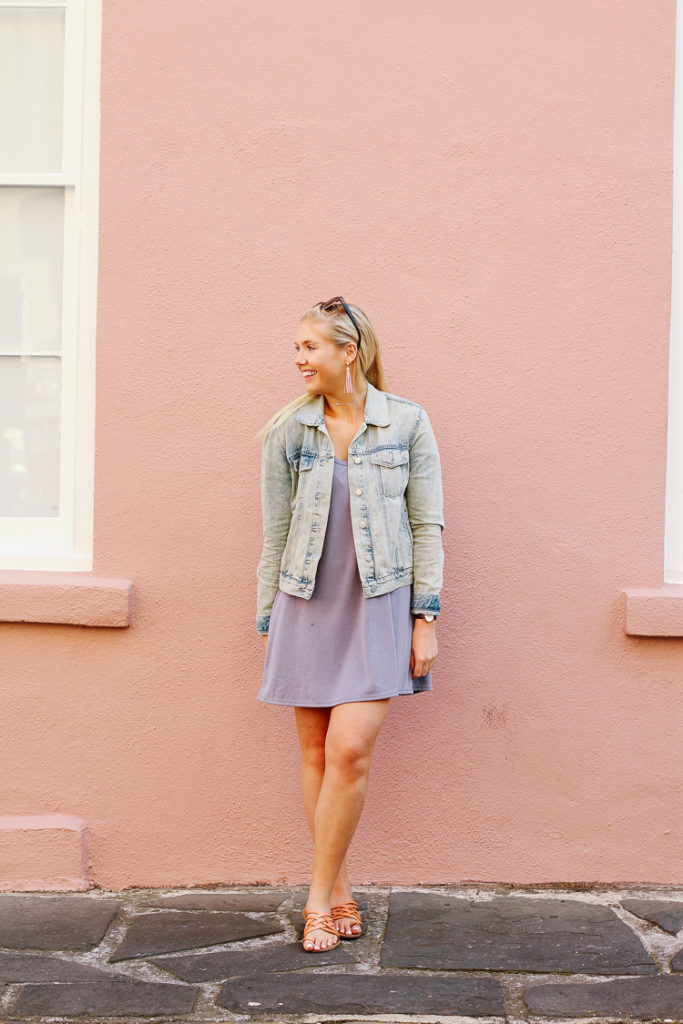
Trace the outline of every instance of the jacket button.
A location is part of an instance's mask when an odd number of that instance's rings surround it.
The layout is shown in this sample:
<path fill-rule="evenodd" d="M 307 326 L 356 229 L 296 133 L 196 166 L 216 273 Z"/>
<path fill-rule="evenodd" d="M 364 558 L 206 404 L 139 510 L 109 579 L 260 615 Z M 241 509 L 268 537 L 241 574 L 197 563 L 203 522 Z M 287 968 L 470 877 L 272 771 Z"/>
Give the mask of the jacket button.
<path fill-rule="evenodd" d="M 368 553 L 365 557 L 366 561 L 371 562 L 372 560 L 372 556 L 369 554 Z"/>
<path fill-rule="evenodd" d="M 353 461 L 357 464 L 361 462 L 361 461 L 360 457 L 356 456 Z"/>
<path fill-rule="evenodd" d="M 360 523 L 361 528 L 366 528 L 366 522 L 363 518 L 362 520 L 361 518 Z"/>
<path fill-rule="evenodd" d="M 362 491 L 359 487 L 355 492 L 357 496 L 361 496 L 362 495 Z"/>

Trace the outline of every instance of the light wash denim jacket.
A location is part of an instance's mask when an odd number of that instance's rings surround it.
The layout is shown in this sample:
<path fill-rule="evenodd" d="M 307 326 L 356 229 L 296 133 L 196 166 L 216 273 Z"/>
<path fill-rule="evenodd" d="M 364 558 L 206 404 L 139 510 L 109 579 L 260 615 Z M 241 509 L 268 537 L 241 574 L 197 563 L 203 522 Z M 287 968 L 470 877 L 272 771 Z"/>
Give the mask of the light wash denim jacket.
<path fill-rule="evenodd" d="M 364 597 L 379 596 L 407 584 L 413 583 L 411 611 L 439 613 L 443 573 L 442 532 L 444 528 L 441 471 L 438 449 L 426 411 L 416 403 L 379 390 L 368 382 L 363 422 L 348 447 L 348 472 L 352 533 Z M 334 468 L 334 448 L 323 419 L 324 399 L 320 394 L 268 431 L 263 440 L 261 478 L 264 545 L 257 571 L 257 632 L 268 634 L 271 610 L 277 589 L 308 600 L 313 595 L 317 566 L 322 552 L 328 518 Z"/>

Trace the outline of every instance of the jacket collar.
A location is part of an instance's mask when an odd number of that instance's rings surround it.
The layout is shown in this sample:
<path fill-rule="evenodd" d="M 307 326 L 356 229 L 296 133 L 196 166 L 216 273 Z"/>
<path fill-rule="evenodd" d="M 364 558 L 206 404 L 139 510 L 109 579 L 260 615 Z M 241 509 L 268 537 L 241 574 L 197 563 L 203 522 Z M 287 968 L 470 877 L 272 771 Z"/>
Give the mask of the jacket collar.
<path fill-rule="evenodd" d="M 377 389 L 368 381 L 364 412 L 364 423 L 380 426 L 387 426 L 390 422 L 386 393 Z M 313 399 L 301 407 L 298 411 L 297 418 L 300 422 L 312 426 L 321 426 L 324 422 L 324 395 L 316 395 Z"/>

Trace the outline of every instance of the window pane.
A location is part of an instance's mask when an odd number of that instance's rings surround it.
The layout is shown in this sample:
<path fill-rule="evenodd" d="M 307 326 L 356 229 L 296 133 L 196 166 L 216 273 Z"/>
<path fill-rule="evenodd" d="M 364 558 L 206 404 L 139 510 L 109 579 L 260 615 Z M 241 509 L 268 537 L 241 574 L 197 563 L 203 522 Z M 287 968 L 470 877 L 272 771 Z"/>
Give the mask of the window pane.
<path fill-rule="evenodd" d="M 0 191 L 0 349 L 26 352 L 61 351 L 64 193 L 62 188 L 4 186 Z"/>
<path fill-rule="evenodd" d="M 58 516 L 59 507 L 60 389 L 61 361 L 59 357 L 0 356 L 0 516 Z"/>
<path fill-rule="evenodd" d="M 41 8 L 27 9 L 0 8 L 0 171 L 62 171 L 63 86 L 64 66 L 64 11 L 60 9 Z"/>

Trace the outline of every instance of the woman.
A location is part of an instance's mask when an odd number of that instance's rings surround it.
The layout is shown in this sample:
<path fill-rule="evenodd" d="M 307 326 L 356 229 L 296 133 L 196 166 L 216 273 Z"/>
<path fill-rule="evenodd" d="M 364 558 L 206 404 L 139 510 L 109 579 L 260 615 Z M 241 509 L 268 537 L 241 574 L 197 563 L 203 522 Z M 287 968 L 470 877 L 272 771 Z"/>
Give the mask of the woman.
<path fill-rule="evenodd" d="M 304 951 L 321 952 L 362 934 L 359 906 L 352 897 L 345 856 L 361 814 L 367 787 L 371 754 L 392 697 L 432 689 L 430 670 L 437 653 L 435 620 L 440 610 L 443 562 L 441 535 L 444 526 L 440 458 L 427 413 L 418 404 L 387 393 L 377 338 L 363 310 L 338 297 L 305 311 L 295 341 L 295 361 L 307 392 L 281 410 L 264 427 L 261 486 L 265 546 L 258 566 L 257 631 L 264 636 L 266 652 L 260 701 L 293 706 L 300 745 L 304 807 L 314 842 L 312 879 L 305 909 Z"/>

